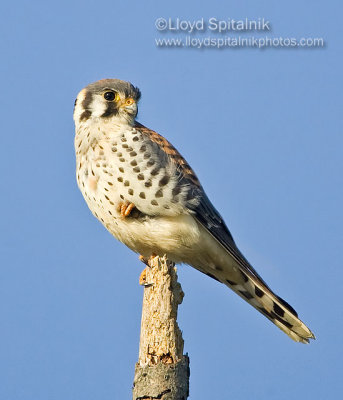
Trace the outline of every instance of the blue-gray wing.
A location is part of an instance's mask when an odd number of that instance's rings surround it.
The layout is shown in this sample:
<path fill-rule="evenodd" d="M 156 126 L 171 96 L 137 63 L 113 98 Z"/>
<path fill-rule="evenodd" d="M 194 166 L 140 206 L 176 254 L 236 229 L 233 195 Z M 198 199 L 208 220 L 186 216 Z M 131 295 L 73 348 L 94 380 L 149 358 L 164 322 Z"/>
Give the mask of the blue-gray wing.
<path fill-rule="evenodd" d="M 157 144 L 160 151 L 159 156 L 161 162 L 164 166 L 172 162 L 176 167 L 176 171 L 177 183 L 173 190 L 175 194 L 183 192 L 183 205 L 209 233 L 216 240 L 220 243 L 232 258 L 236 261 L 242 272 L 253 280 L 257 281 L 272 293 L 270 288 L 242 254 L 235 243 L 233 238 L 222 217 L 209 200 L 196 175 L 185 159 L 182 156 L 164 137 L 137 122 L 135 128 L 139 131 L 153 144 Z M 295 310 L 281 298 L 275 295 L 283 305 L 296 315 Z"/>
<path fill-rule="evenodd" d="M 258 279 L 268 288 L 268 286 L 239 250 L 229 230 L 220 214 L 211 203 L 203 189 L 202 191 L 199 204 L 192 210 L 196 218 L 201 225 L 223 246 L 242 269 L 246 273 Z"/>
<path fill-rule="evenodd" d="M 161 152 L 160 156 L 161 160 L 165 163 L 171 162 L 177 166 L 177 184 L 173 192 L 177 194 L 181 192 L 184 194 L 183 203 L 190 213 L 192 213 L 199 223 L 219 242 L 237 262 L 246 273 L 253 276 L 258 279 L 266 286 L 267 286 L 262 279 L 241 253 L 237 247 L 230 232 L 221 216 L 209 200 L 196 175 L 188 163 L 170 142 L 156 132 L 146 127 L 139 123 L 136 123 L 135 128 L 148 138 L 152 142 L 158 145 Z"/>

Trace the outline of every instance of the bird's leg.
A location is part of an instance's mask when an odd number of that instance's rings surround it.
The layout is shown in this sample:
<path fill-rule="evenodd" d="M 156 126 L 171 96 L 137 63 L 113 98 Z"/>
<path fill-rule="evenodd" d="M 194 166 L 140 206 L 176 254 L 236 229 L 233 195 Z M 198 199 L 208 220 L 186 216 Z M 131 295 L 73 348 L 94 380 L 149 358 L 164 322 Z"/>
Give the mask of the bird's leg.
<path fill-rule="evenodd" d="M 149 267 L 150 267 L 149 261 L 157 256 L 157 254 L 153 253 L 152 253 L 150 257 L 148 258 L 150 259 L 148 259 L 141 255 L 139 255 L 139 260 L 143 262 L 143 263 Z"/>
<path fill-rule="evenodd" d="M 135 207 L 136 206 L 132 203 L 124 202 L 125 203 L 120 203 L 118 209 L 119 210 L 121 215 L 123 218 L 128 217 L 131 213 L 131 212 Z"/>
<path fill-rule="evenodd" d="M 139 260 L 143 262 L 146 266 L 142 272 L 141 273 L 139 279 L 139 284 L 145 287 L 148 287 L 153 285 L 153 283 L 147 283 L 146 281 L 147 269 L 150 268 L 151 268 L 149 264 L 149 260 L 157 256 L 153 253 L 150 257 L 151 258 L 147 259 L 143 256 L 141 255 L 139 256 Z"/>

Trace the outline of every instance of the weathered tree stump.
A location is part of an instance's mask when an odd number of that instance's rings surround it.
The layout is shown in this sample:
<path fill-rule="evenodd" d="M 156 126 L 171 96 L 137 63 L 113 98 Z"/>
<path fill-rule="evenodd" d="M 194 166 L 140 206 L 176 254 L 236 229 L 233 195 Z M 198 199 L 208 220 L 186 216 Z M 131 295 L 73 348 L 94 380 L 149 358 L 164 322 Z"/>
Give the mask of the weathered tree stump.
<path fill-rule="evenodd" d="M 183 354 L 184 341 L 177 323 L 177 313 L 178 305 L 182 303 L 184 294 L 180 285 L 177 281 L 176 267 L 173 263 L 168 261 L 166 257 L 153 257 L 148 261 L 149 265 L 146 269 L 142 314 L 139 354 L 139 359 L 136 365 L 133 389 L 133 400 L 149 400 L 153 399 L 170 400 L 187 400 L 189 393 L 189 379 L 190 373 L 188 356 Z"/>

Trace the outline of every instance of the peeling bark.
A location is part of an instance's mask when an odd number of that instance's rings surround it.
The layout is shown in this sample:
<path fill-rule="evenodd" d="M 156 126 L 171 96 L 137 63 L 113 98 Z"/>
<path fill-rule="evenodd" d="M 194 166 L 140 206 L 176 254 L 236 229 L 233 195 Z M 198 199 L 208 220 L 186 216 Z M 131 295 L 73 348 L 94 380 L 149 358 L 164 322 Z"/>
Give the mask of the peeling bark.
<path fill-rule="evenodd" d="M 145 282 L 143 301 L 139 355 L 139 359 L 136 365 L 133 389 L 133 400 L 150 400 L 154 399 L 169 400 L 187 400 L 189 393 L 189 359 L 187 355 L 183 355 L 184 344 L 181 332 L 177 323 L 177 310 L 182 301 L 184 294 L 177 280 L 176 266 L 165 258 L 155 257 L 149 260 L 149 265 L 146 269 L 144 278 Z"/>

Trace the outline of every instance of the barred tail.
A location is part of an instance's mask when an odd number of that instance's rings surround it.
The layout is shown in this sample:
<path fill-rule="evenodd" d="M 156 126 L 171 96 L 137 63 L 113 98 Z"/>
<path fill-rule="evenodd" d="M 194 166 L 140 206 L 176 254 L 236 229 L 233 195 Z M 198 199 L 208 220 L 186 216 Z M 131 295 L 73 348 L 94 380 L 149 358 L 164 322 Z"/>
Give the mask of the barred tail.
<path fill-rule="evenodd" d="M 239 266 L 231 268 L 217 268 L 215 272 L 207 273 L 211 277 L 222 282 L 255 308 L 265 316 L 292 339 L 297 342 L 308 343 L 310 339 L 315 339 L 314 335 L 308 327 L 299 319 L 296 311 L 284 300 L 272 292 L 270 288 L 258 277 L 244 271 Z"/>

